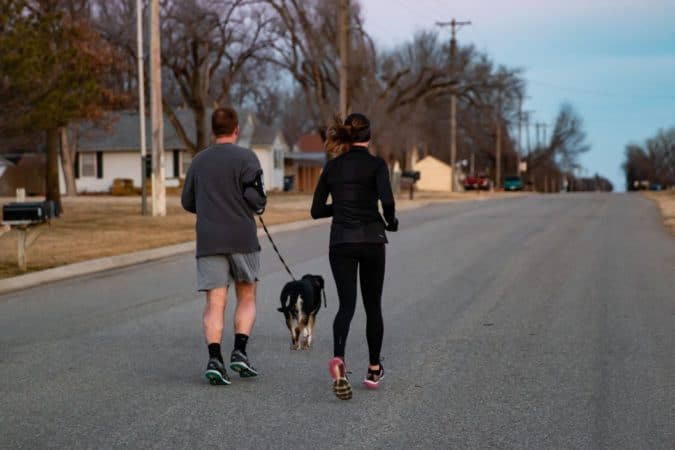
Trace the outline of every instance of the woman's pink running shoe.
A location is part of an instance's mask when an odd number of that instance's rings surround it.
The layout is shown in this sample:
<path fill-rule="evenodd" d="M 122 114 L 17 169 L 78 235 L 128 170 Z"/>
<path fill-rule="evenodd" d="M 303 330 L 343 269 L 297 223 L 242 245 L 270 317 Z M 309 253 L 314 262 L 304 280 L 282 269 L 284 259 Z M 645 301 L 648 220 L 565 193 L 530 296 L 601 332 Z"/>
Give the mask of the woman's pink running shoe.
<path fill-rule="evenodd" d="M 369 368 L 366 377 L 363 382 L 365 386 L 370 389 L 377 389 L 381 380 L 383 379 L 384 375 L 384 369 L 381 363 L 379 369 L 374 371 Z"/>
<path fill-rule="evenodd" d="M 336 397 L 342 400 L 348 400 L 352 398 L 352 389 L 348 379 L 345 364 L 343 359 L 339 357 L 333 357 L 329 362 L 328 367 L 330 375 L 333 380 L 333 391 Z"/>

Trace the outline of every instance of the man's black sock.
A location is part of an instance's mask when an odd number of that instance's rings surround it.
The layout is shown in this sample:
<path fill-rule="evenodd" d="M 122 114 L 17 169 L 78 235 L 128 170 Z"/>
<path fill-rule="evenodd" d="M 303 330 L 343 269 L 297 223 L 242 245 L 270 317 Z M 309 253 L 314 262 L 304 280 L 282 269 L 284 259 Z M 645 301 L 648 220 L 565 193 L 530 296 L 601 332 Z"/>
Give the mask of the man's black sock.
<path fill-rule="evenodd" d="M 218 359 L 222 364 L 223 362 L 223 358 L 221 352 L 221 345 L 218 343 L 210 343 L 212 344 L 208 344 L 209 357 Z"/>
<path fill-rule="evenodd" d="M 236 335 L 235 333 L 234 349 L 236 350 L 240 350 L 245 356 L 246 354 L 246 346 L 249 336 L 242 334 L 237 333 Z"/>

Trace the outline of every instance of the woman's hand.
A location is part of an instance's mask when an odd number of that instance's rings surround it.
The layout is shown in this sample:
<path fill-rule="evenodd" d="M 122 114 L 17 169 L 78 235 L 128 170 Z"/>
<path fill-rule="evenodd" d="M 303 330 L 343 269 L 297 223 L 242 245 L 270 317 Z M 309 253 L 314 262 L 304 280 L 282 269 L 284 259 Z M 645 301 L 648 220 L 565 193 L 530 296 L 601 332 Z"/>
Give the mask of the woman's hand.
<path fill-rule="evenodd" d="M 385 227 L 386 230 L 391 232 L 395 232 L 398 231 L 399 222 L 397 218 L 394 218 L 392 221 L 387 223 Z"/>

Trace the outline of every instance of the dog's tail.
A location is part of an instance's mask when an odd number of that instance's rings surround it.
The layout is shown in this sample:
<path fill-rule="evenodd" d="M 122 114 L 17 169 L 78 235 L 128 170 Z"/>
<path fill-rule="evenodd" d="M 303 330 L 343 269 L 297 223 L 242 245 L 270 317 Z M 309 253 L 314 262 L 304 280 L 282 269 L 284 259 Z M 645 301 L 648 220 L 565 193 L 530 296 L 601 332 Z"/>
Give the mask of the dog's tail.
<path fill-rule="evenodd" d="M 278 312 L 286 313 L 288 310 L 290 295 L 290 289 L 288 285 L 286 285 L 282 290 L 280 297 L 281 307 L 277 308 Z"/>

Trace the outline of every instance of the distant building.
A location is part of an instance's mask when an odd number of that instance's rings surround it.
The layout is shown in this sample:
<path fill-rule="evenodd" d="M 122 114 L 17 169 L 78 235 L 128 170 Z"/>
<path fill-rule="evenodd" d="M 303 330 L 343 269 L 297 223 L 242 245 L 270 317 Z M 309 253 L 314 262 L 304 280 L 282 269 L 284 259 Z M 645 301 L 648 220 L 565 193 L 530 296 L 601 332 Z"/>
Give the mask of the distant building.
<path fill-rule="evenodd" d="M 81 125 L 77 141 L 70 144 L 76 146 L 75 169 L 76 185 L 79 193 L 95 193 L 110 192 L 114 179 L 131 179 L 134 186 L 141 187 L 140 129 L 138 113 L 128 111 L 114 114 L 108 127 L 97 126 L 90 123 Z M 252 113 L 240 114 L 240 135 L 238 144 L 252 149 L 258 157 L 264 172 L 266 190 L 282 190 L 284 173 L 283 160 L 288 147 L 280 131 L 260 123 Z M 164 153 L 166 187 L 176 187 L 181 185 L 193 156 L 178 135 L 170 120 L 165 116 L 164 123 Z M 196 132 L 192 110 L 177 110 L 176 115 L 188 137 L 195 140 Z M 147 152 L 151 153 L 151 140 L 150 119 L 146 121 Z M 65 183 L 61 174 L 61 190 L 65 193 Z"/>
<path fill-rule="evenodd" d="M 448 164 L 432 156 L 427 156 L 414 163 L 414 170 L 420 172 L 420 179 L 417 183 L 417 188 L 421 190 L 450 192 L 451 169 Z"/>
<path fill-rule="evenodd" d="M 326 160 L 326 155 L 323 140 L 318 133 L 308 133 L 301 136 L 293 147 L 293 150 L 285 155 L 285 159 L 284 170 L 286 182 L 286 190 L 297 192 L 309 193 L 313 192 L 315 188 Z"/>
<path fill-rule="evenodd" d="M 14 154 L 12 157 L 0 158 L 0 196 L 12 197 L 16 195 L 17 188 L 24 188 L 27 195 L 31 196 L 36 195 L 44 195 L 46 191 L 45 185 L 46 163 L 45 154 L 31 153 L 27 153 Z"/>

